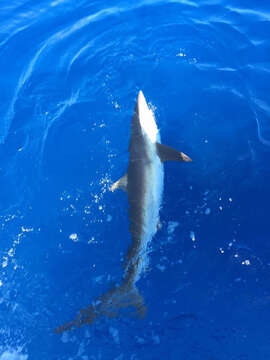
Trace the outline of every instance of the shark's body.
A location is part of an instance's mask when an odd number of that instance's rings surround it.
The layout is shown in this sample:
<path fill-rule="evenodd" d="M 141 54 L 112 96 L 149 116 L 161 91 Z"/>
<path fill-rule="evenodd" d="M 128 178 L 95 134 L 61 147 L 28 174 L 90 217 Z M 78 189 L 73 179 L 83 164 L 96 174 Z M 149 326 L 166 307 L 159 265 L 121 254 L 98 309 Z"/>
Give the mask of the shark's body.
<path fill-rule="evenodd" d="M 147 265 L 148 260 L 147 251 L 148 245 L 157 230 L 159 222 L 159 211 L 161 206 L 164 178 L 164 167 L 157 153 L 156 143 L 160 141 L 160 137 L 152 111 L 147 106 L 143 93 L 140 92 L 133 117 L 131 128 L 131 135 L 129 149 L 130 155 L 127 175 L 127 185 L 126 187 L 129 205 L 129 212 L 130 230 L 132 237 L 132 244 L 127 253 L 125 275 L 127 281 L 134 284 L 139 278 L 141 273 Z"/>
<path fill-rule="evenodd" d="M 80 311 L 79 315 L 71 322 L 59 327 L 56 331 L 60 332 L 71 329 L 73 327 L 78 327 L 86 323 L 92 323 L 98 318 L 102 316 L 113 317 L 118 316 L 119 309 L 129 307 L 135 307 L 138 316 L 144 316 L 146 311 L 143 299 L 136 288 L 136 283 L 139 279 L 141 274 L 148 265 L 148 246 L 158 229 L 159 221 L 159 211 L 161 206 L 164 180 L 164 169 L 163 162 L 167 160 L 184 161 L 191 161 L 191 159 L 183 153 L 164 145 L 160 145 L 160 137 L 153 113 L 149 108 L 142 92 L 140 91 L 138 97 L 133 116 L 131 126 L 131 132 L 129 148 L 130 157 L 127 172 L 122 178 L 117 181 L 111 186 L 110 190 L 113 191 L 119 188 L 127 192 L 129 207 L 129 214 L 130 230 L 132 238 L 132 242 L 128 250 L 125 263 L 125 271 L 122 285 L 115 287 L 97 299 L 96 302 L 85 309 Z"/>

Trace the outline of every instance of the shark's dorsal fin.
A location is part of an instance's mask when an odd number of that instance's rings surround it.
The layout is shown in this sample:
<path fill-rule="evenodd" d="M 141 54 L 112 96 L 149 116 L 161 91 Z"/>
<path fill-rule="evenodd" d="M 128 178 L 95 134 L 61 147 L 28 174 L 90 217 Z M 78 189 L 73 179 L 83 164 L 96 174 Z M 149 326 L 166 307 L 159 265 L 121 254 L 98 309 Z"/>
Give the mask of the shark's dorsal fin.
<path fill-rule="evenodd" d="M 180 152 L 177 150 L 168 146 L 158 143 L 156 143 L 156 146 L 157 152 L 162 162 L 167 161 L 183 161 L 188 162 L 192 161 L 187 155 L 182 152 Z"/>
<path fill-rule="evenodd" d="M 127 191 L 127 183 L 128 181 L 127 174 L 126 174 L 118 180 L 114 183 L 113 182 L 112 186 L 108 189 L 113 192 L 117 189 L 120 189 L 124 191 Z"/>

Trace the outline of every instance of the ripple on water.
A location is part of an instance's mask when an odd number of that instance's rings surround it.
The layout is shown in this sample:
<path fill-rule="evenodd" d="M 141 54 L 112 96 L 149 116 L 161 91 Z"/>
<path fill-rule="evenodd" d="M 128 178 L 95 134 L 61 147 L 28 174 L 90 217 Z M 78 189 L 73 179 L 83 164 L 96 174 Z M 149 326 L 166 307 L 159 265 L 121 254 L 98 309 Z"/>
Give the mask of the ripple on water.
<path fill-rule="evenodd" d="M 164 49 L 170 43 L 175 55 L 180 47 L 188 49 L 192 48 L 192 56 L 189 60 L 189 65 L 198 64 L 198 68 L 206 70 L 207 63 L 216 68 L 238 68 L 242 65 L 236 51 L 238 47 L 248 46 L 250 43 L 247 36 L 240 30 L 242 21 L 236 14 L 242 17 L 250 17 L 253 23 L 270 20 L 268 12 L 232 6 L 226 3 L 225 7 L 215 2 L 202 2 L 201 6 L 196 2 L 185 0 L 155 1 L 133 2 L 127 6 L 123 4 L 97 10 L 77 19 L 77 14 L 73 17 L 69 14 L 67 23 L 55 32 L 49 31 L 50 35 L 47 39 L 41 36 L 35 39 L 35 51 L 29 61 L 21 65 L 20 73 L 12 94 L 9 98 L 8 107 L 0 110 L 4 117 L 0 131 L 2 142 L 5 140 L 15 114 L 15 107 L 27 84 L 49 63 L 54 63 L 53 71 L 64 71 L 68 76 L 72 71 L 72 66 L 82 58 L 89 64 L 95 55 L 100 58 L 102 65 L 106 65 L 106 58 L 112 54 L 113 66 L 117 57 L 118 68 L 121 68 L 121 40 L 117 49 L 114 42 L 109 45 L 105 35 L 108 31 L 103 25 L 106 19 L 112 17 L 117 18 L 115 25 L 117 34 L 118 27 L 124 34 L 118 33 L 119 38 L 131 37 L 132 28 L 123 31 L 121 21 L 142 8 L 153 7 L 157 9 L 162 9 L 166 6 L 183 7 L 182 11 L 171 13 L 166 25 L 162 22 L 155 23 L 155 10 L 151 9 L 151 27 L 144 32 L 145 40 L 152 54 L 156 54 L 155 58 L 150 56 L 148 60 L 156 64 L 157 59 L 161 56 L 165 56 Z M 52 17 L 50 9 L 61 6 L 70 2 L 58 0 L 43 4 L 30 9 L 25 9 L 22 2 L 12 7 L 6 7 L 5 12 L 15 11 L 12 22 L 3 24 L 1 30 L 8 35 L 1 41 L 0 46 L 8 47 L 10 41 L 20 33 L 31 33 L 31 28 L 35 28 L 34 24 L 42 19 L 47 15 L 49 23 Z M 67 96 L 71 98 L 80 91 L 80 84 Z M 130 56 L 134 56 L 137 61 L 136 52 L 140 49 L 131 46 Z M 190 18 L 186 17 L 185 12 L 192 8 L 195 9 Z M 42 137 L 46 138 L 50 126 L 46 126 Z M 69 99 L 61 99 L 63 103 L 68 103 Z M 175 27 L 179 27 L 179 31 L 175 32 Z M 208 62 L 201 61 L 205 57 Z M 94 23 L 100 23 L 95 28 Z M 91 37 L 87 34 L 91 30 Z M 106 44 L 102 49 L 102 42 Z M 95 77 L 92 81 L 95 85 Z M 235 56 L 231 55 L 233 50 Z M 136 42 L 140 37 L 139 33 Z M 79 102 L 79 97 L 75 100 Z"/>

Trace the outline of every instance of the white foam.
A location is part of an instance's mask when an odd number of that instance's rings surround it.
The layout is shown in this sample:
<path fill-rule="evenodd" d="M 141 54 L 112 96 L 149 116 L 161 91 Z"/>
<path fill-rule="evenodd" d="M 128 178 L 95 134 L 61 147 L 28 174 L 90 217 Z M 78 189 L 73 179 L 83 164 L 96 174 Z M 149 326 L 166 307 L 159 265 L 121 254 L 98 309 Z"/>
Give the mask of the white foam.
<path fill-rule="evenodd" d="M 257 17 L 258 20 L 265 21 L 269 21 L 270 19 L 270 12 L 257 10 L 245 8 L 241 8 L 237 7 L 227 6 L 227 10 L 228 8 L 229 10 L 237 13 L 243 15 L 249 15 L 255 17 Z"/>
<path fill-rule="evenodd" d="M 13 350 L 9 351 L 5 351 L 1 354 L 0 359 L 1 360 L 26 360 L 28 359 L 28 355 L 24 355 L 19 352 L 17 352 Z"/>
<path fill-rule="evenodd" d="M 195 234 L 193 231 L 190 231 L 190 237 L 193 242 L 195 242 L 196 241 Z"/>
<path fill-rule="evenodd" d="M 67 332 L 63 332 L 62 336 L 61 337 L 61 341 L 64 343 L 68 343 L 69 339 L 69 336 Z"/>
<path fill-rule="evenodd" d="M 116 344 L 120 344 L 119 332 L 116 328 L 110 327 L 109 329 L 110 335 L 111 335 L 113 339 Z"/>
<path fill-rule="evenodd" d="M 259 119 L 259 117 L 257 113 L 257 109 L 254 108 L 253 110 L 257 124 L 257 127 L 258 137 L 262 144 L 269 146 L 270 146 L 270 142 L 268 138 L 267 140 L 264 136 L 263 132 L 265 131 Z M 264 102 L 254 97 L 252 97 L 252 99 L 256 106 L 262 111 L 269 117 L 270 111 L 270 107 Z"/>
<path fill-rule="evenodd" d="M 152 333 L 152 339 L 154 344 L 156 345 L 160 344 L 160 339 L 159 335 L 153 333 L 155 332 L 152 332 Z"/>
<path fill-rule="evenodd" d="M 71 233 L 69 237 L 72 241 L 77 242 L 78 242 L 78 235 L 75 233 L 72 233 L 72 235 Z"/>
<path fill-rule="evenodd" d="M 156 266 L 157 270 L 158 269 L 162 272 L 164 272 L 166 268 L 164 265 L 158 264 Z"/>
<path fill-rule="evenodd" d="M 111 222 L 112 218 L 113 217 L 109 214 L 108 213 L 106 220 L 108 221 L 106 222 Z"/>
<path fill-rule="evenodd" d="M 65 2 L 65 0 L 56 0 L 52 2 L 49 4 L 53 7 L 54 7 Z"/>
<path fill-rule="evenodd" d="M 173 221 L 169 221 L 168 224 L 167 230 L 168 234 L 172 234 L 179 225 L 179 222 Z"/>

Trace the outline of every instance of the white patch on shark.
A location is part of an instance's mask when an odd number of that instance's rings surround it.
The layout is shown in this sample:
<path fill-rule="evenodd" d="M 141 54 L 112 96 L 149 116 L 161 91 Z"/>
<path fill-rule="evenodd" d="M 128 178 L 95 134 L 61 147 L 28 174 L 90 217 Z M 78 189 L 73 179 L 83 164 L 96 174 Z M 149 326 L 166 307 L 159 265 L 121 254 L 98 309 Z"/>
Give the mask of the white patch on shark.
<path fill-rule="evenodd" d="M 139 93 L 138 99 L 138 103 L 140 124 L 143 131 L 143 134 L 148 136 L 152 143 L 160 142 L 159 133 L 156 123 L 154 115 L 152 111 L 148 106 L 141 90 Z"/>

